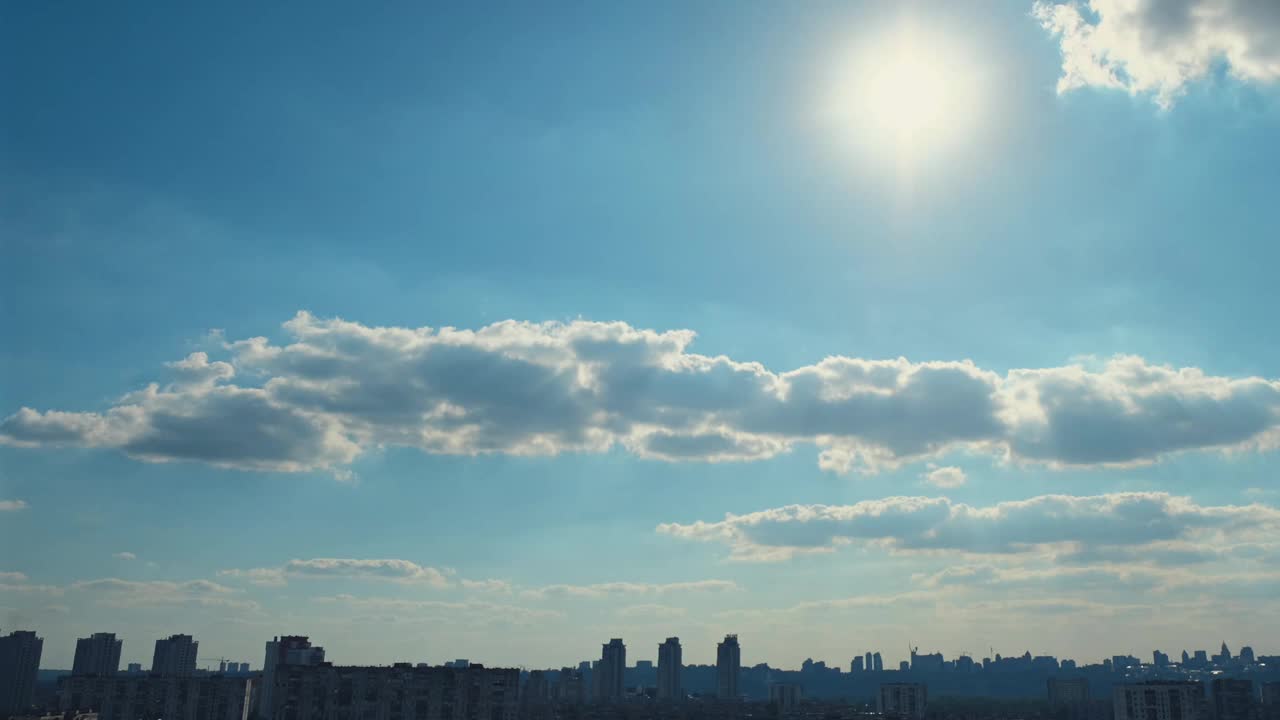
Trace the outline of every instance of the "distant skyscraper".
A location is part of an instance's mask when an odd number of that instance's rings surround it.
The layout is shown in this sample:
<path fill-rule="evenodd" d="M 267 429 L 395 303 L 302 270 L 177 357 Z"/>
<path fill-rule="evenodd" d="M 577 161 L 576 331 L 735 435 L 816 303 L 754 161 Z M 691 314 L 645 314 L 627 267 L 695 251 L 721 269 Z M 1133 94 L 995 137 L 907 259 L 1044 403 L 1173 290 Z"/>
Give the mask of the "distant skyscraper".
<path fill-rule="evenodd" d="M 13 631 L 8 636 L 0 637 L 0 716 L 7 716 L 11 714 L 20 714 L 32 705 L 34 692 L 42 650 L 43 640 L 32 631 Z"/>
<path fill-rule="evenodd" d="M 864 657 L 860 655 L 851 660 L 850 671 L 851 673 L 862 672 L 864 667 Z"/>
<path fill-rule="evenodd" d="M 770 684 L 769 689 L 770 702 L 776 709 L 779 715 L 785 715 L 799 706 L 803 694 L 800 685 L 793 683 L 778 682 Z"/>
<path fill-rule="evenodd" d="M 1169 665 L 1169 656 L 1159 650 L 1153 650 L 1153 664 L 1157 667 L 1165 667 Z"/>
<path fill-rule="evenodd" d="M 738 683 L 741 664 L 739 642 L 736 634 L 725 635 L 725 640 L 717 645 L 717 697 L 721 699 L 736 699 L 738 695 Z"/>
<path fill-rule="evenodd" d="M 1211 686 L 1215 720 L 1253 720 L 1254 714 L 1254 694 L 1252 681 L 1246 679 L 1224 678 L 1220 677 L 1213 680 Z"/>
<path fill-rule="evenodd" d="M 924 718 L 927 704 L 927 688 L 924 684 L 916 683 L 887 683 L 880 685 L 877 700 L 877 710 L 883 714 L 911 718 Z"/>
<path fill-rule="evenodd" d="M 1120 684 L 1113 686 L 1113 698 L 1114 720 L 1206 720 L 1205 689 L 1203 683 L 1191 681 L 1151 681 L 1142 683 Z"/>
<path fill-rule="evenodd" d="M 114 676 L 118 671 L 122 647 L 122 640 L 117 640 L 113 633 L 96 633 L 88 638 L 78 638 L 74 657 L 72 675 Z"/>
<path fill-rule="evenodd" d="M 602 645 L 602 654 L 597 673 L 598 675 L 596 685 L 598 698 L 605 701 L 616 701 L 621 699 L 623 695 L 623 680 L 626 664 L 626 647 L 621 638 L 612 638 L 609 643 Z"/>
<path fill-rule="evenodd" d="M 1183 649 L 1181 657 L 1181 664 L 1185 666 L 1189 665 L 1190 661 L 1190 657 L 1187 651 Z"/>
<path fill-rule="evenodd" d="M 565 667 L 560 670 L 559 678 L 555 690 L 555 697 L 562 702 L 579 705 L 585 701 L 586 691 L 584 674 L 581 669 Z"/>
<path fill-rule="evenodd" d="M 875 669 L 874 666 L 873 653 L 869 651 L 865 653 L 865 664 L 866 670 L 871 671 Z"/>
<path fill-rule="evenodd" d="M 1242 646 L 1239 654 L 1239 658 L 1243 663 L 1250 664 L 1255 663 L 1255 657 L 1253 649 L 1251 646 Z"/>
<path fill-rule="evenodd" d="M 176 634 L 164 639 L 156 639 L 151 669 L 151 673 L 169 676 L 186 677 L 192 675 L 196 668 L 197 661 L 198 641 L 194 641 L 191 635 Z M 225 663 L 222 669 L 225 671 Z"/>
<path fill-rule="evenodd" d="M 1076 678 L 1068 678 L 1050 677 L 1047 682 L 1048 688 L 1048 699 L 1051 705 L 1083 705 L 1089 701 L 1089 689 L 1088 680 L 1082 677 Z"/>
<path fill-rule="evenodd" d="M 1261 683 L 1261 691 L 1262 711 L 1261 716 L 1262 720 L 1280 720 L 1280 681 Z"/>
<path fill-rule="evenodd" d="M 669 637 L 658 647 L 657 698 L 661 700 L 673 700 L 680 699 L 683 695 L 681 680 L 682 664 L 682 649 L 678 637 Z"/>
<path fill-rule="evenodd" d="M 883 661 L 880 653 L 877 650 L 872 656 L 873 666 L 872 670 L 879 672 L 884 670 Z"/>
<path fill-rule="evenodd" d="M 280 666 L 293 665 L 317 665 L 324 662 L 324 648 L 312 646 L 307 636 L 279 636 L 265 643 L 265 653 L 260 701 L 260 707 L 267 708 L 273 707 L 273 696 L 277 670 Z"/>
<path fill-rule="evenodd" d="M 127 668 L 127 672 L 131 674 L 137 674 L 142 672 L 142 667 L 141 663 L 128 663 Z"/>

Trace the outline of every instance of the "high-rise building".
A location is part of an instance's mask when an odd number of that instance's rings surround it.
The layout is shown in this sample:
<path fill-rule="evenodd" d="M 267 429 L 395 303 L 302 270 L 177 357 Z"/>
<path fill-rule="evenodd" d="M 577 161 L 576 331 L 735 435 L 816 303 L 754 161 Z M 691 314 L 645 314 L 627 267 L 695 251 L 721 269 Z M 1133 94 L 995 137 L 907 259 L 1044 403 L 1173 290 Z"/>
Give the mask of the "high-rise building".
<path fill-rule="evenodd" d="M 717 697 L 721 699 L 738 699 L 738 684 L 741 664 L 740 653 L 740 648 L 736 634 L 728 634 L 722 642 L 717 645 Z"/>
<path fill-rule="evenodd" d="M 1261 693 L 1262 711 L 1261 716 L 1262 720 L 1280 720 L 1280 681 L 1261 683 Z"/>
<path fill-rule="evenodd" d="M 769 685 L 769 694 L 770 702 L 776 709 L 779 715 L 784 715 L 798 707 L 803 697 L 801 686 L 795 683 L 777 682 Z"/>
<path fill-rule="evenodd" d="M 550 686 L 545 670 L 531 670 L 521 692 L 521 705 L 525 707 L 541 705 L 547 702 L 550 698 Z"/>
<path fill-rule="evenodd" d="M 1169 656 L 1159 650 L 1153 650 L 1153 665 L 1157 667 L 1167 667 L 1169 664 Z"/>
<path fill-rule="evenodd" d="M 927 707 L 927 686 L 921 683 L 886 683 L 880 685 L 877 697 L 877 708 L 880 713 L 887 715 L 905 718 L 923 718 Z"/>
<path fill-rule="evenodd" d="M 12 631 L 8 636 L 0 637 L 0 716 L 11 714 L 20 714 L 32 705 L 33 697 L 42 650 L 43 640 L 35 635 L 35 631 Z"/>
<path fill-rule="evenodd" d="M 606 644 L 602 644 L 602 653 L 598 671 L 594 673 L 598 699 L 606 701 L 616 701 L 621 699 L 623 695 L 623 679 L 626 666 L 626 647 L 621 638 L 613 638 Z"/>
<path fill-rule="evenodd" d="M 272 708 L 277 669 L 282 666 L 293 665 L 313 666 L 324 662 L 324 648 L 312 646 L 307 636 L 279 636 L 265 643 L 262 685 L 259 702 L 260 708 Z"/>
<path fill-rule="evenodd" d="M 880 653 L 878 651 L 872 654 L 872 670 L 879 672 L 884 670 L 883 661 Z"/>
<path fill-rule="evenodd" d="M 860 655 L 852 659 L 850 666 L 850 672 L 853 673 L 862 672 L 864 667 L 864 658 Z"/>
<path fill-rule="evenodd" d="M 1246 664 L 1253 664 L 1255 661 L 1255 657 L 1253 649 L 1251 646 L 1242 646 L 1239 655 L 1239 659 Z"/>
<path fill-rule="evenodd" d="M 873 653 L 869 651 L 865 653 L 865 664 L 866 670 L 870 671 L 874 670 L 873 657 Z"/>
<path fill-rule="evenodd" d="M 73 664 L 72 674 L 79 676 L 91 675 L 104 677 L 113 676 L 118 672 L 122 647 L 122 640 L 117 640 L 114 633 L 96 633 L 87 638 L 81 638 L 77 640 Z"/>
<path fill-rule="evenodd" d="M 586 685 L 584 673 L 581 669 L 565 667 L 560 670 L 559 677 L 554 694 L 557 699 L 562 702 L 577 705 L 581 705 L 586 699 Z"/>
<path fill-rule="evenodd" d="M 1215 720 L 1253 720 L 1254 714 L 1254 695 L 1252 680 L 1220 677 L 1212 680 L 1211 689 Z"/>
<path fill-rule="evenodd" d="M 1141 683 L 1119 684 L 1113 687 L 1114 720 L 1206 720 L 1207 711 L 1204 684 L 1193 681 L 1150 681 Z"/>
<path fill-rule="evenodd" d="M 142 667 L 141 663 L 128 663 L 126 672 L 130 674 L 138 674 L 142 672 Z"/>
<path fill-rule="evenodd" d="M 1051 677 L 1047 679 L 1048 693 L 1048 700 L 1051 705 L 1060 706 L 1071 706 L 1087 704 L 1089 699 L 1089 689 L 1088 680 L 1083 677 L 1066 678 L 1056 677 Z"/>
<path fill-rule="evenodd" d="M 63 716 L 84 711 L 93 711 L 96 720 L 136 720 L 140 718 L 181 718 L 185 720 L 244 720 L 250 711 L 254 689 L 254 679 L 242 677 L 236 678 L 214 675 L 186 677 L 138 674 L 110 676 L 64 676 L 58 680 L 58 707 Z"/>
<path fill-rule="evenodd" d="M 658 647 L 657 692 L 657 699 L 670 701 L 677 700 L 683 697 L 681 678 L 682 668 L 682 648 L 678 637 L 669 637 Z"/>
<path fill-rule="evenodd" d="M 294 664 L 277 666 L 271 706 L 260 706 L 260 713 L 271 720 L 309 720 L 313 718 L 399 718 L 403 720 L 517 720 L 519 713 L 520 669 L 487 668 L 470 662 L 467 667 L 417 667 L 407 662 L 389 666 L 339 666 L 323 663 L 311 665 Z"/>
<path fill-rule="evenodd" d="M 196 668 L 197 661 L 198 641 L 194 641 L 191 635 L 175 634 L 167 638 L 156 640 L 151 668 L 151 673 L 160 675 L 184 677 L 192 675 Z"/>

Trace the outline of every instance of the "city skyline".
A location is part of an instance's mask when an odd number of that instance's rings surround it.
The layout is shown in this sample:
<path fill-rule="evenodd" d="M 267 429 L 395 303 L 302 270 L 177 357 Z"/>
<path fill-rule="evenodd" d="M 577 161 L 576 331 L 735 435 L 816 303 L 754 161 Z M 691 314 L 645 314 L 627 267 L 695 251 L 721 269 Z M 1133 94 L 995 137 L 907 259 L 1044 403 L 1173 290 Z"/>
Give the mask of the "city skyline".
<path fill-rule="evenodd" d="M 1115 653 L 1093 658 L 1075 658 L 1049 653 L 1016 652 L 960 653 L 950 654 L 936 649 L 923 653 L 912 647 L 901 661 L 917 672 L 981 670 L 984 663 L 1003 660 L 1054 660 L 1053 669 L 1070 670 L 1087 666 L 1108 667 L 1122 660 L 1135 667 L 1199 669 L 1256 663 L 1259 658 L 1280 658 L 1280 651 L 1240 644 L 1234 651 L 1224 639 L 1217 649 L 1181 648 L 1181 662 L 1159 648 L 1145 650 L 1142 657 Z M 731 633 L 716 641 L 710 662 L 687 662 L 683 657 L 688 644 L 671 635 L 658 644 L 651 659 L 642 649 L 628 644 L 625 638 L 613 638 L 602 644 L 599 657 L 557 665 L 512 664 L 524 670 L 553 670 L 563 667 L 577 667 L 584 663 L 599 668 L 610 658 L 620 658 L 622 667 L 635 668 L 645 664 L 661 674 L 663 648 L 672 646 L 675 667 L 694 666 L 719 668 L 724 663 L 738 670 L 760 664 L 769 664 L 767 659 L 742 664 L 737 633 Z M 254 671 L 263 671 L 274 662 L 307 665 L 333 661 L 322 644 L 313 643 L 310 635 L 280 635 L 265 641 L 267 661 L 245 663 Z M 187 634 L 177 634 L 155 639 L 150 672 L 169 675 L 188 674 L 195 670 L 211 672 L 212 667 L 194 666 L 199 639 Z M 125 639 L 113 633 L 100 632 L 76 640 L 75 649 L 87 657 L 80 674 L 100 674 L 99 668 L 110 668 L 113 660 L 116 669 L 105 674 L 115 674 L 122 665 L 147 665 L 130 662 L 120 649 Z M 864 656 L 881 657 L 879 649 L 864 652 L 853 651 L 845 661 L 808 657 L 793 667 L 770 665 L 781 670 L 802 670 L 814 664 L 822 668 L 844 673 L 899 671 L 897 662 L 874 663 L 880 670 L 865 669 Z M 423 657 L 396 657 L 373 663 L 340 661 L 335 664 L 386 666 L 403 662 L 422 663 Z M 465 660 L 437 658 L 436 663 L 442 666 L 471 663 L 499 666 L 474 656 Z M 173 651 L 171 644 L 188 650 L 179 654 L 183 662 L 165 662 Z M 199 662 L 226 661 L 231 658 L 199 656 Z M 62 668 L 42 662 L 40 668 L 73 671 L 72 667 Z M 973 662 L 960 668 L 956 661 L 965 658 Z M 38 631 L 18 630 L 22 633 L 35 632 L 38 640 L 44 642 Z M 259 657 L 261 650 L 241 657 Z"/>
<path fill-rule="evenodd" d="M 808 658 L 895 670 L 911 650 L 1093 658 L 1200 649 L 1280 647 L 1280 246 L 1276 239 L 1280 144 L 1280 17 L 1267 2 L 1069 0 L 547 3 L 495 7 L 395 2 L 364 13 L 340 3 L 286 1 L 255 6 L 6 2 L 0 29 L 7 111 L 0 121 L 0 628 L 37 630 L 48 667 L 72 667 L 78 639 L 106 629 L 124 641 L 119 664 L 152 667 L 155 641 L 178 633 L 200 639 L 199 658 L 256 659 L 263 639 L 303 631 L 347 663 L 470 658 L 495 666 L 571 667 L 623 637 L 632 662 L 678 636 L 684 665 L 713 665 L 726 634 L 742 633 L 742 662 L 798 667 Z"/>

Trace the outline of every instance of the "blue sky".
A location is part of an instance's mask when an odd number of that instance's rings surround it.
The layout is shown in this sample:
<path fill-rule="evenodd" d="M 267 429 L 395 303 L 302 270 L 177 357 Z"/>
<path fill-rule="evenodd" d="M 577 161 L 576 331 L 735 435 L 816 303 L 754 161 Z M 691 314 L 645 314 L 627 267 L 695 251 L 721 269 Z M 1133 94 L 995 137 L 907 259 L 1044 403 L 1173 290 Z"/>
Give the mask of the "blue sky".
<path fill-rule="evenodd" d="M 154 637 L 192 631 L 206 654 L 258 661 L 267 637 L 309 633 L 340 662 L 475 660 L 551 667 L 594 656 L 597 643 L 621 635 L 642 660 L 669 634 L 683 637 L 688 661 L 710 661 L 719 634 L 740 632 L 746 662 L 793 666 L 809 656 L 840 664 L 871 648 L 895 662 L 906 648 L 1051 652 L 1081 658 L 1241 643 L 1277 650 L 1280 533 L 1280 371 L 1275 234 L 1280 16 L 1243 2 L 1206 21 L 1196 1 L 1132 4 L 1095 0 L 1090 6 L 802 3 L 549 4 L 443 9 L 407 3 L 360 11 L 311 3 L 207 7 L 7 5 L 4 9 L 0 263 L 0 628 L 33 627 L 45 637 L 45 667 L 68 666 L 75 637 L 99 630 L 122 634 L 126 661 L 147 661 Z"/>

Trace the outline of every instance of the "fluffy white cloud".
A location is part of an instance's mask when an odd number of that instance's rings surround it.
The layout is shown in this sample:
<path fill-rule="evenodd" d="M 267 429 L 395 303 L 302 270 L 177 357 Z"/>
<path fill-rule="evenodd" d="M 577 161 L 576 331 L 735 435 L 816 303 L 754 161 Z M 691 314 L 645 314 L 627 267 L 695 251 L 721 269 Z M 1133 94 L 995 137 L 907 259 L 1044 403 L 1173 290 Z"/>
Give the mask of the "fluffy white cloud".
<path fill-rule="evenodd" d="M 137 559 L 137 555 L 131 552 L 123 551 L 125 552 L 118 552 L 113 554 L 112 557 L 119 560 L 131 561 Z"/>
<path fill-rule="evenodd" d="M 371 447 L 400 446 L 446 454 L 601 452 L 620 445 L 638 456 L 670 461 L 746 461 L 770 458 L 803 442 L 821 448 L 820 466 L 843 473 L 932 458 L 954 449 L 991 452 L 1016 461 L 1053 465 L 1120 466 L 1149 462 L 1180 451 L 1273 447 L 1280 436 L 1280 383 L 1266 379 L 1214 377 L 1197 370 L 1151 365 L 1136 357 L 1118 357 L 1101 366 L 1014 370 L 1002 376 L 967 362 L 915 362 L 834 357 L 784 373 L 754 363 L 690 353 L 693 332 L 641 330 L 616 322 L 529 323 L 506 321 L 475 330 L 373 327 L 301 313 L 284 325 L 294 341 L 280 347 L 261 337 L 226 344 L 231 362 L 211 361 L 201 352 L 169 367 L 176 379 L 128 394 L 103 412 L 39 411 L 24 407 L 0 422 L 0 442 L 17 445 L 111 447 L 145 461 L 200 461 L 224 467 L 282 471 L 327 470 L 345 476 L 347 464 Z"/>
<path fill-rule="evenodd" d="M 685 539 L 727 544 L 734 560 L 777 561 L 803 553 L 830 552 L 842 545 L 860 542 L 879 545 L 894 551 L 943 551 L 982 554 L 1013 554 L 1064 546 L 1072 551 L 1152 546 L 1158 549 L 1162 543 L 1193 538 L 1243 537 L 1251 533 L 1263 536 L 1280 530 L 1280 509 L 1258 504 L 1243 506 L 1199 506 L 1188 499 L 1157 492 L 1083 496 L 1049 495 L 979 507 L 953 502 L 943 497 L 895 497 L 846 505 L 793 505 L 741 515 L 728 514 L 718 522 L 668 523 L 657 526 L 657 532 Z"/>
<path fill-rule="evenodd" d="M 954 466 L 939 467 L 931 465 L 929 470 L 923 474 L 922 479 L 929 484 L 941 488 L 954 488 L 962 486 L 967 482 L 967 475 L 962 469 Z"/>
<path fill-rule="evenodd" d="M 269 586 L 285 585 L 288 578 L 329 578 L 385 580 L 406 583 L 420 583 L 438 587 L 448 587 L 449 581 L 445 572 L 433 567 L 423 566 L 408 560 L 393 559 L 316 558 L 312 559 L 293 559 L 280 568 L 227 569 L 219 571 L 219 576 L 245 579 L 254 584 Z"/>
<path fill-rule="evenodd" d="M 22 510 L 28 508 L 27 502 L 20 500 L 0 500 L 0 512 L 5 512 Z"/>
<path fill-rule="evenodd" d="M 1063 58 L 1063 74 L 1058 83 L 1059 93 L 1088 86 L 1122 89 L 1132 94 L 1151 93 L 1158 104 L 1168 108 L 1185 90 L 1186 85 L 1209 74 L 1217 64 L 1223 63 L 1234 76 L 1247 81 L 1271 82 L 1280 77 L 1280 4 L 1266 0 L 1098 0 L 1058 2 L 1039 1 L 1033 5 L 1033 14 L 1043 27 L 1059 39 Z"/>
<path fill-rule="evenodd" d="M 668 583 L 663 584 L 624 582 L 601 583 L 588 585 L 555 584 L 539 588 L 525 589 L 520 596 L 531 599 L 540 599 L 564 597 L 593 598 L 634 595 L 655 595 L 660 596 L 677 593 L 694 592 L 723 592 L 740 590 L 739 586 L 730 580 L 708 580 Z"/>

